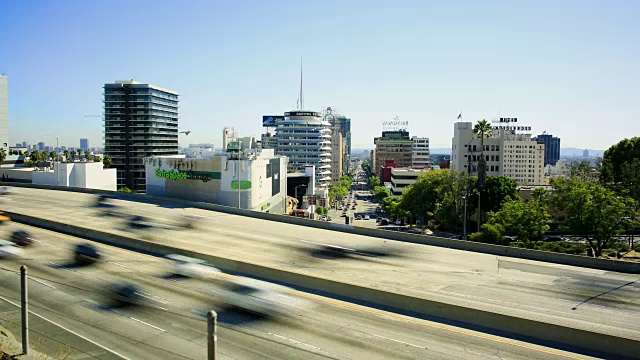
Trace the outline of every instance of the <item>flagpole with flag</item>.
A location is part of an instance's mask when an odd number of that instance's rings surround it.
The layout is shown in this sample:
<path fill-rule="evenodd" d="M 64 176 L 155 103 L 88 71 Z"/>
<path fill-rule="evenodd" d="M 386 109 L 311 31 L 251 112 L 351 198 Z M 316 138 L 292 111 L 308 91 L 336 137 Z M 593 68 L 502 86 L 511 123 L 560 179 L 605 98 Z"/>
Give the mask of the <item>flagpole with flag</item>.
<path fill-rule="evenodd" d="M 462 118 L 462 107 L 459 114 L 457 117 L 458 120 L 461 120 Z"/>

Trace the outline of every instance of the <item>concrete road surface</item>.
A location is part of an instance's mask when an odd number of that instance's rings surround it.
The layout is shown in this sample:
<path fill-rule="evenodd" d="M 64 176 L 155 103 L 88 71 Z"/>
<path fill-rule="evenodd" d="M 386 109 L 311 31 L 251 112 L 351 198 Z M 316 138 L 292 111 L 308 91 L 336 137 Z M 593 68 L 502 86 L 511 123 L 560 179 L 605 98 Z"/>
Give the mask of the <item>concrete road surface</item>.
<path fill-rule="evenodd" d="M 77 193 L 17 188 L 12 200 L 3 205 L 6 210 L 80 225 L 124 235 L 133 235 L 176 246 L 295 272 L 404 293 L 415 296 L 470 307 L 640 340 L 640 284 L 638 275 L 625 274 L 414 244 L 405 243 L 244 217 L 203 210 L 116 200 L 117 204 L 131 214 L 143 215 L 168 224 L 186 214 L 201 216 L 202 228 L 190 231 L 153 230 L 133 233 L 127 229 L 125 221 L 117 218 L 100 216 L 96 209 L 89 207 L 95 200 L 95 196 Z M 334 245 L 355 249 L 370 256 L 351 255 L 346 257 L 318 250 L 318 244 Z"/>
<path fill-rule="evenodd" d="M 27 248 L 24 260 L 0 260 L 0 325 L 10 329 L 19 338 L 19 310 L 12 303 L 19 303 L 19 266 L 26 263 L 30 277 L 30 305 L 33 328 L 31 339 L 45 338 L 53 345 L 43 348 L 53 351 L 64 343 L 71 359 L 180 359 L 206 359 L 206 321 L 203 315 L 211 308 L 219 313 L 219 359 L 412 359 L 541 359 L 586 358 L 571 353 L 394 314 L 295 291 L 290 294 L 311 304 L 308 310 L 292 313 L 287 317 L 265 318 L 229 308 L 217 298 L 221 277 L 215 277 L 205 280 L 178 280 L 173 276 L 168 260 L 97 244 L 105 260 L 96 266 L 80 267 L 70 266 L 73 245 L 85 240 L 25 226 L 12 225 L 3 229 L 4 235 L 16 228 L 26 229 L 40 239 L 33 248 Z M 147 301 L 140 307 L 110 307 L 111 294 L 108 290 L 113 283 L 130 282 L 138 286 Z"/>

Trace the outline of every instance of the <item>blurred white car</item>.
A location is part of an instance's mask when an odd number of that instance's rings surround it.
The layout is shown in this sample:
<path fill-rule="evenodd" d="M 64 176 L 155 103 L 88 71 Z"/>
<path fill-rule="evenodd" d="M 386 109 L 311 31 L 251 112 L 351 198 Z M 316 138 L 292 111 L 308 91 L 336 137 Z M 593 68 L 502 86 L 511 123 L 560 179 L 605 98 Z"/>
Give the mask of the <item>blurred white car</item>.
<path fill-rule="evenodd" d="M 21 248 L 17 246 L 12 242 L 4 240 L 0 240 L 0 259 L 3 258 L 14 258 L 21 257 L 24 252 Z"/>
<path fill-rule="evenodd" d="M 240 280 L 224 283 L 220 292 L 221 300 L 229 305 L 259 314 L 272 316 L 294 314 L 307 308 L 310 304 L 305 300 L 299 299 L 284 292 L 289 288 L 281 286 L 277 286 L 249 278 L 241 278 Z"/>
<path fill-rule="evenodd" d="M 181 276 L 192 278 L 205 278 L 221 272 L 220 270 L 212 266 L 207 265 L 204 260 L 182 256 L 184 255 L 171 254 L 166 257 L 174 262 L 174 273 Z"/>

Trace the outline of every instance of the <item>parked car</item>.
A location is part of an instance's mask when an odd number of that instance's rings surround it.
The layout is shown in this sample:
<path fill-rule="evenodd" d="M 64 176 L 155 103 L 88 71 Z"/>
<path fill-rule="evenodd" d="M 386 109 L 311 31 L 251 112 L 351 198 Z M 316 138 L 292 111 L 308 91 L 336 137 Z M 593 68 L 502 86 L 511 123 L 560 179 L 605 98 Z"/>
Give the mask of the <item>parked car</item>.
<path fill-rule="evenodd" d="M 509 242 L 517 242 L 517 239 L 515 237 L 509 236 L 504 236 L 504 239 Z"/>
<path fill-rule="evenodd" d="M 395 223 L 395 225 L 402 225 L 402 221 L 401 219 L 397 219 Z"/>
<path fill-rule="evenodd" d="M 567 241 L 567 238 L 561 237 L 563 236 L 559 236 L 555 235 L 557 236 L 549 236 L 544 238 L 543 241 L 547 242 L 556 241 Z"/>

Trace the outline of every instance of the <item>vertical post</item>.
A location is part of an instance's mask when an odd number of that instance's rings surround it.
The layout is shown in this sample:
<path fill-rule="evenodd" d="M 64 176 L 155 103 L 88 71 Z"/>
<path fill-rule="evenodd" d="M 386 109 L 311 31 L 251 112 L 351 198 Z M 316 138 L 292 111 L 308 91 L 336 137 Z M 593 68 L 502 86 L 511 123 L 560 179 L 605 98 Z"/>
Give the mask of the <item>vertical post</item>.
<path fill-rule="evenodd" d="M 208 360 L 216 360 L 217 340 L 217 315 L 215 311 L 212 310 L 208 312 L 207 316 L 208 332 L 207 331 L 208 337 L 207 346 Z"/>
<path fill-rule="evenodd" d="M 21 305 L 22 327 L 22 342 L 23 354 L 26 355 L 28 354 L 28 346 L 29 342 L 28 337 L 28 302 L 27 279 L 27 267 L 23 264 L 20 269 L 21 277 Z"/>
<path fill-rule="evenodd" d="M 467 240 L 467 202 L 468 192 L 465 192 L 464 201 L 464 207 L 463 226 L 463 240 Z"/>
<path fill-rule="evenodd" d="M 237 170 L 238 176 L 237 176 L 238 202 L 238 209 L 241 209 L 241 202 L 240 183 L 240 157 L 238 152 L 238 159 L 237 166 L 238 172 Z"/>

